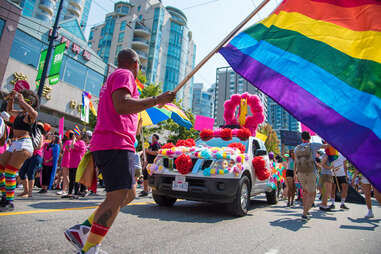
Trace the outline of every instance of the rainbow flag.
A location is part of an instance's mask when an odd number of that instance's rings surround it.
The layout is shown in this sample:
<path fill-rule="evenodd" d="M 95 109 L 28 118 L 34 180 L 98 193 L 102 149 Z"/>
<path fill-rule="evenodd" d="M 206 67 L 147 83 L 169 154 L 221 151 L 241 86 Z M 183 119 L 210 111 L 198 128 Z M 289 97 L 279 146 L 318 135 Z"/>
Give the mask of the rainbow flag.
<path fill-rule="evenodd" d="M 143 88 L 144 90 L 144 85 L 137 79 L 136 78 L 136 83 L 139 94 L 142 94 Z"/>
<path fill-rule="evenodd" d="M 381 25 L 381 0 L 287 0 L 280 4 L 273 14 L 261 22 L 250 27 L 238 35 L 227 46 L 219 50 L 234 70 L 282 106 L 297 119 L 326 140 L 341 152 L 349 160 L 381 191 Z"/>
<path fill-rule="evenodd" d="M 325 149 L 325 151 L 328 157 L 328 161 L 331 163 L 337 159 L 338 159 L 339 155 L 338 151 L 334 148 L 334 147 L 330 146 L 329 147 Z"/>
<path fill-rule="evenodd" d="M 79 125 L 75 125 L 74 129 L 73 130 L 75 134 L 80 135 L 81 132 L 78 126 Z"/>

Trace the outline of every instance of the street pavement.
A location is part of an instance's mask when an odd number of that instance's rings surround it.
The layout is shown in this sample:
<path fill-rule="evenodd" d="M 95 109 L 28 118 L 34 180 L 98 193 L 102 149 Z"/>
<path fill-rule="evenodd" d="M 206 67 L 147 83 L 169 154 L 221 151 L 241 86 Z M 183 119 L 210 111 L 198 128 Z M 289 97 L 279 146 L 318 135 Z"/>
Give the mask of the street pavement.
<path fill-rule="evenodd" d="M 204 253 L 259 253 L 268 254 L 299 253 L 318 254 L 327 253 L 344 254 L 358 253 L 381 254 L 381 207 L 374 201 L 374 219 L 364 219 L 367 209 L 365 205 L 349 204 L 350 210 L 344 211 L 339 209 L 325 213 L 313 208 L 311 221 L 304 222 L 300 219 L 301 207 L 287 208 L 283 200 L 271 206 L 266 203 L 264 196 L 260 196 L 251 201 L 249 214 L 245 217 L 237 218 L 230 216 L 223 205 L 184 201 L 178 201 L 173 208 L 162 208 L 154 204 L 151 198 L 137 198 L 129 206 L 122 209 L 113 226 L 103 242 L 102 248 L 110 254 L 119 253 Z M 80 200 L 63 200 L 52 192 L 44 195 L 35 193 L 32 199 L 16 199 L 16 210 L 11 213 L 0 213 L 0 253 L 75 253 L 74 249 L 64 238 L 63 231 L 74 224 L 83 222 L 104 197 L 104 191 L 100 190 L 99 196 L 89 196 Z"/>

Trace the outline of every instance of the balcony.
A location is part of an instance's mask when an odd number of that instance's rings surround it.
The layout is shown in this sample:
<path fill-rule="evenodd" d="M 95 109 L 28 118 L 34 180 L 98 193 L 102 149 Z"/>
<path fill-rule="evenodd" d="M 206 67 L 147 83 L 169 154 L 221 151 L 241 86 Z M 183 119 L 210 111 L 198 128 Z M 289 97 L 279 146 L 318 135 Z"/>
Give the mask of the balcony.
<path fill-rule="evenodd" d="M 139 56 L 141 61 L 144 62 L 148 60 L 148 54 L 146 52 L 139 50 L 135 50 L 136 52 Z"/>
<path fill-rule="evenodd" d="M 140 50 L 144 49 L 142 50 L 149 48 L 149 41 L 146 39 L 139 37 L 134 37 L 132 41 L 132 47 L 136 50 Z"/>
<path fill-rule="evenodd" d="M 142 25 L 138 23 L 136 23 L 134 33 L 136 36 L 145 37 L 149 37 L 151 33 L 149 29 Z"/>
<path fill-rule="evenodd" d="M 72 14 L 77 17 L 80 17 L 81 13 L 81 8 L 77 8 L 77 7 L 73 5 L 69 5 L 71 6 L 68 6 L 67 10 Z"/>
<path fill-rule="evenodd" d="M 41 0 L 39 5 L 39 9 L 40 9 L 44 12 L 48 13 L 51 17 L 54 13 L 55 2 L 51 0 Z"/>
<path fill-rule="evenodd" d="M 69 2 L 70 4 L 75 6 L 80 9 L 82 9 L 82 0 L 70 0 Z"/>

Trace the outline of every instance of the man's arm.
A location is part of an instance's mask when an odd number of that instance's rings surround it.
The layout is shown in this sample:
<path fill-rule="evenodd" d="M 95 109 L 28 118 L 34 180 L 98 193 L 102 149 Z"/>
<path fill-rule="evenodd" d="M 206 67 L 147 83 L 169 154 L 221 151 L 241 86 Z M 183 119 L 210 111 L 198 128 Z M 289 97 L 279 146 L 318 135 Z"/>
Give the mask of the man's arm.
<path fill-rule="evenodd" d="M 132 98 L 128 90 L 123 88 L 115 90 L 112 94 L 112 98 L 115 110 L 119 114 L 131 114 L 138 113 L 152 107 L 160 104 L 164 104 L 172 102 L 176 98 L 176 93 L 172 92 L 166 92 L 156 97 L 146 98 L 142 99 L 138 99 Z"/>

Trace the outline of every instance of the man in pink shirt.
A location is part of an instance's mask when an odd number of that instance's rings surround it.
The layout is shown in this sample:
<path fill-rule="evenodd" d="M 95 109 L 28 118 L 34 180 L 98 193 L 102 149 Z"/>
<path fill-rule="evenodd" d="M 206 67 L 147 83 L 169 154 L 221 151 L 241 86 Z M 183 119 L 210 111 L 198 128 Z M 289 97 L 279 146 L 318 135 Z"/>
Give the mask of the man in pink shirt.
<path fill-rule="evenodd" d="M 106 199 L 83 224 L 75 226 L 65 231 L 65 237 L 78 249 L 79 253 L 99 253 L 99 245 L 108 231 L 120 210 L 134 199 L 136 195 L 135 191 L 133 187 L 135 183 L 134 174 L 134 156 L 135 150 L 134 146 L 138 122 L 138 113 L 146 109 L 154 106 L 172 102 L 175 98 L 176 94 L 173 92 L 167 92 L 156 97 L 140 99 L 135 80 L 139 71 L 139 58 L 135 51 L 131 49 L 120 50 L 118 57 L 118 68 L 108 78 L 106 82 L 100 91 L 97 122 L 90 145 L 90 150 L 93 154 L 94 162 L 102 174 L 107 192 Z"/>

